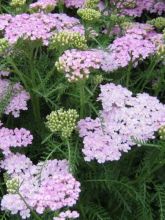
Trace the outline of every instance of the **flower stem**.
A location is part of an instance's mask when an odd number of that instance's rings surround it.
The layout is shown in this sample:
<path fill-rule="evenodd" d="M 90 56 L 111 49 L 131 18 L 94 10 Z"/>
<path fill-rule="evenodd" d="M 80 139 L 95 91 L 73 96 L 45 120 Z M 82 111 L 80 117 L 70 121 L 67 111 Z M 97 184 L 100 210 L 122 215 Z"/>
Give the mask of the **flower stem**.
<path fill-rule="evenodd" d="M 79 85 L 80 97 L 80 118 L 83 118 L 85 109 L 85 81 L 83 80 L 81 80 Z"/>

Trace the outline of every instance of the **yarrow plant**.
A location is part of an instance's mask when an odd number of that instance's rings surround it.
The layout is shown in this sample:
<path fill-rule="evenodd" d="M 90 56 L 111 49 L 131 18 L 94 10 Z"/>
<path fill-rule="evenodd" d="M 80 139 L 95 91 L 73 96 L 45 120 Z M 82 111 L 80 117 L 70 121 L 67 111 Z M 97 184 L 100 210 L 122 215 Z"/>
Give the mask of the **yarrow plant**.
<path fill-rule="evenodd" d="M 164 21 L 165 5 L 164 0 L 17 0 L 0 0 L 0 173 L 0 193 L 1 199 L 0 220 L 26 219 L 33 220 L 111 220 L 130 220 L 134 219 L 141 220 L 165 219 L 165 178 L 163 174 L 165 159 L 165 48 L 165 25 Z"/>

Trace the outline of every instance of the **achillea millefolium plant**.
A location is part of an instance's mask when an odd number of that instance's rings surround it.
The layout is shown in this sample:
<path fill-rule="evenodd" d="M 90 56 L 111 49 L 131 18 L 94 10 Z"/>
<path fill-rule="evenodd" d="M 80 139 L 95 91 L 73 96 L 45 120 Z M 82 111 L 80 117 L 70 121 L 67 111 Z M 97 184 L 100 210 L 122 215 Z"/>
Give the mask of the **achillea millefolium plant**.
<path fill-rule="evenodd" d="M 36 1 L 24 0 L 0 0 L 0 157 L 0 189 L 1 199 L 0 220 L 70 220 L 74 219 L 85 220 L 165 220 L 165 93 L 165 2 L 161 0 L 103 0 L 40 0 Z"/>

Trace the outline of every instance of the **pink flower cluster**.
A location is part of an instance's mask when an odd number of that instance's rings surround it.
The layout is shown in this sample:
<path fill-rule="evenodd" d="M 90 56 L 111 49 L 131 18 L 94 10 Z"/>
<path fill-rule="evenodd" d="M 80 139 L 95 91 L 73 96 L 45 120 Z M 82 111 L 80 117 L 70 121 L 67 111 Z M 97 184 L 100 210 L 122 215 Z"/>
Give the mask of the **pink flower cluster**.
<path fill-rule="evenodd" d="M 117 86 L 112 83 L 109 84 L 101 85 L 101 92 L 99 96 L 98 100 L 102 102 L 102 106 L 103 108 L 100 112 L 100 116 L 94 120 L 90 118 L 87 118 L 79 121 L 78 126 L 80 137 L 83 137 L 83 141 L 84 145 L 83 152 L 85 156 L 85 161 L 90 161 L 96 159 L 99 163 L 103 163 L 109 161 L 119 160 L 122 154 L 122 152 L 126 152 L 131 149 L 131 147 L 135 145 L 135 139 L 145 141 L 155 138 L 154 134 L 161 126 L 165 124 L 165 105 L 161 104 L 157 98 L 144 93 L 133 96 L 131 92 L 127 89 L 119 85 Z"/>
<path fill-rule="evenodd" d="M 0 123 L 0 149 L 2 150 L 3 154 L 7 155 L 11 153 L 10 148 L 13 147 L 26 147 L 30 144 L 32 143 L 33 137 L 29 131 L 23 128 L 19 129 L 17 128 L 13 129 L 9 129 L 4 127 L 2 127 L 2 123 Z"/>
<path fill-rule="evenodd" d="M 89 75 L 91 70 L 94 69 L 99 69 L 101 64 L 102 58 L 102 52 L 101 54 L 99 50 L 92 50 L 82 51 L 74 49 L 72 49 L 64 52 L 64 54 L 60 57 L 58 63 L 57 61 L 56 65 L 59 71 L 65 72 L 65 74 L 66 78 L 70 81 L 76 81 L 80 79 L 87 78 L 88 78 Z"/>
<path fill-rule="evenodd" d="M 52 11 L 54 9 L 57 4 L 57 0 L 38 0 L 37 2 L 33 3 L 31 3 L 29 7 L 31 8 L 29 9 L 35 9 L 40 11 L 41 10 L 45 11 L 46 10 L 52 8 Z"/>
<path fill-rule="evenodd" d="M 133 66 L 137 65 L 139 61 L 143 60 L 156 53 L 157 52 L 157 48 L 159 43 L 163 42 L 163 35 L 159 34 L 154 31 L 152 26 L 147 24 L 143 24 L 135 23 L 132 27 L 127 30 L 125 35 L 121 37 L 115 39 L 113 43 L 107 48 L 107 52 L 103 53 L 103 57 L 102 68 L 105 72 L 111 72 L 118 69 L 118 68 L 122 68 L 128 66 L 131 62 Z M 159 39 L 159 42 L 156 41 L 156 39 Z"/>
<path fill-rule="evenodd" d="M 75 211 L 73 211 L 71 212 L 70 210 L 66 210 L 68 211 L 62 212 L 59 214 L 59 217 L 54 217 L 53 220 L 64 220 L 71 219 L 75 219 L 79 217 L 79 213 Z"/>
<path fill-rule="evenodd" d="M 68 164 L 66 160 L 50 160 L 43 162 L 41 162 L 35 165 L 30 161 L 30 159 L 20 154 L 14 155 L 12 154 L 7 157 L 1 163 L 1 168 L 5 169 L 12 179 L 17 179 L 20 183 L 19 187 L 18 192 L 11 194 L 9 193 L 3 196 L 1 203 L 2 210 L 10 211 L 13 215 L 19 213 L 23 219 L 30 217 L 30 213 L 29 206 L 39 214 L 43 214 L 45 210 L 58 211 L 63 208 L 70 207 L 76 204 L 76 202 L 78 199 L 80 191 L 80 183 L 68 172 L 69 168 Z M 77 212 L 64 212 L 60 214 L 61 218 L 65 219 L 65 216 L 77 216 Z M 29 207 L 27 207 L 26 203 L 27 203 Z"/>
<path fill-rule="evenodd" d="M 19 83 L 12 84 L 9 80 L 5 79 L 0 79 L 0 101 L 6 98 L 7 93 L 11 93 L 9 95 L 9 100 L 6 101 L 8 102 L 4 113 L 7 114 L 7 115 L 11 113 L 14 117 L 19 117 L 20 115 L 20 111 L 23 110 L 27 110 L 27 102 L 30 98 L 29 93 L 27 93 Z M 0 72 L 0 76 L 1 75 L 5 76 L 4 75 L 8 74 L 8 72 Z"/>
<path fill-rule="evenodd" d="M 6 77 L 10 75 L 10 73 L 11 72 L 2 70 L 1 72 L 0 70 L 0 79 L 2 77 Z"/>
<path fill-rule="evenodd" d="M 86 0 L 75 0 L 77 1 L 73 0 L 64 0 L 64 2 L 66 6 L 66 7 L 71 8 L 80 8 L 84 5 L 85 1 Z"/>
<path fill-rule="evenodd" d="M 16 43 L 18 39 L 22 38 L 25 39 L 29 39 L 33 41 L 36 40 L 40 40 L 42 41 L 44 45 L 48 45 L 50 37 L 52 36 L 53 31 L 70 30 L 75 32 L 79 32 L 83 34 L 84 34 L 84 27 L 80 24 L 79 20 L 73 17 L 70 17 L 65 14 L 55 14 L 47 13 L 49 14 L 39 13 L 36 13 L 32 14 L 20 14 L 15 16 L 11 16 L 7 14 L 3 15 L 0 15 L 0 30 L 2 30 L 6 39 L 8 40 L 10 44 L 12 44 Z"/>
<path fill-rule="evenodd" d="M 117 4 L 118 9 L 120 9 L 123 14 L 136 17 L 140 17 L 144 11 L 149 11 L 151 13 L 158 13 L 160 16 L 164 11 L 165 13 L 165 3 L 163 1 L 155 0 L 123 0 L 125 1 L 120 1 Z"/>

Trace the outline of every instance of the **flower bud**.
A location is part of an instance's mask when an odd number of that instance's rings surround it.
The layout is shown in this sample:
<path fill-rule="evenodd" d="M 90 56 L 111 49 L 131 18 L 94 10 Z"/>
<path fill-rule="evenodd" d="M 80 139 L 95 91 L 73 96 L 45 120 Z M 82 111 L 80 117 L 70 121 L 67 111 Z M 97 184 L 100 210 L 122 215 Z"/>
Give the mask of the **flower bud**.
<path fill-rule="evenodd" d="M 88 8 L 82 8 L 84 9 L 79 9 L 77 12 L 80 17 L 84 20 L 88 22 L 93 22 L 99 20 L 100 16 L 101 18 L 101 13 L 98 11 L 94 9 Z"/>
<path fill-rule="evenodd" d="M 165 140 L 165 125 L 161 127 L 158 131 L 158 132 L 160 139 Z"/>
<path fill-rule="evenodd" d="M 50 49 L 59 49 L 64 48 L 64 50 L 71 48 L 86 49 L 87 47 L 87 43 L 84 35 L 79 34 L 81 33 L 76 32 L 66 31 L 61 31 L 63 32 L 55 33 L 52 37 L 50 43 Z"/>
<path fill-rule="evenodd" d="M 13 194 L 18 192 L 19 186 L 19 180 L 17 179 L 10 179 L 12 180 L 7 180 L 6 184 L 8 193 L 9 193 Z"/>
<path fill-rule="evenodd" d="M 58 132 L 63 138 L 67 138 L 71 136 L 71 134 L 75 128 L 76 126 L 76 121 L 78 117 L 78 115 L 77 111 L 73 109 L 69 109 L 68 111 L 64 111 L 63 109 L 60 109 L 56 111 L 52 111 L 51 114 L 46 117 L 47 121 L 46 124 L 49 129 L 54 133 Z"/>

